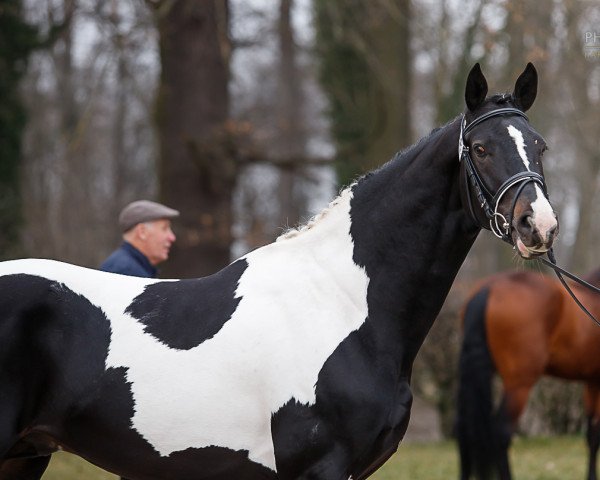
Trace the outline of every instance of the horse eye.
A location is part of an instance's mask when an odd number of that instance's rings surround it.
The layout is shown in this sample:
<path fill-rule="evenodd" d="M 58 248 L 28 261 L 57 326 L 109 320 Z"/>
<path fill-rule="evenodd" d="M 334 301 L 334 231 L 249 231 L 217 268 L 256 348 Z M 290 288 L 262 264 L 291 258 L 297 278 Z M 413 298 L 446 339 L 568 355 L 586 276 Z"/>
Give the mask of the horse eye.
<path fill-rule="evenodd" d="M 482 145 L 478 144 L 474 144 L 473 149 L 476 155 L 480 157 L 483 157 L 486 153 L 485 149 Z"/>

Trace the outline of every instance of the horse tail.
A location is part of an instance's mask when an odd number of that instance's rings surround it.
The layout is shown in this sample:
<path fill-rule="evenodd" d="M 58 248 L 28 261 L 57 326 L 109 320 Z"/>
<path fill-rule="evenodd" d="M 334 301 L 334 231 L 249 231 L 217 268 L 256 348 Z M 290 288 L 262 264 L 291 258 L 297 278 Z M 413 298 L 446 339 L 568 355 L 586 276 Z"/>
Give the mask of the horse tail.
<path fill-rule="evenodd" d="M 485 315 L 489 294 L 489 287 L 480 290 L 467 304 L 464 315 L 464 334 L 459 363 L 459 381 L 457 407 L 456 431 L 459 447 L 461 466 L 461 480 L 467 480 L 473 476 L 479 480 L 486 480 L 492 477 L 493 454 L 492 378 L 495 368 L 487 343 Z"/>

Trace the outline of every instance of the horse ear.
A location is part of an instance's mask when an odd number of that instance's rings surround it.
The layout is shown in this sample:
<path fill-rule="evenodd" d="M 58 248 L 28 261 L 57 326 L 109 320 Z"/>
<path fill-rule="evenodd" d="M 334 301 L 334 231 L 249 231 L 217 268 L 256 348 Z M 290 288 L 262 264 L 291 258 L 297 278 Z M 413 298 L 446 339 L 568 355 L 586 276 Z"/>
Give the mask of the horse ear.
<path fill-rule="evenodd" d="M 476 63 L 469 73 L 466 84 L 465 97 L 466 104 L 469 110 L 473 111 L 483 103 L 486 97 L 488 90 L 487 82 L 481 70 L 479 63 Z"/>
<path fill-rule="evenodd" d="M 513 96 L 516 105 L 524 111 L 527 111 L 533 104 L 537 94 L 538 75 L 536 70 L 532 63 L 528 63 L 524 71 L 518 78 L 515 85 Z"/>

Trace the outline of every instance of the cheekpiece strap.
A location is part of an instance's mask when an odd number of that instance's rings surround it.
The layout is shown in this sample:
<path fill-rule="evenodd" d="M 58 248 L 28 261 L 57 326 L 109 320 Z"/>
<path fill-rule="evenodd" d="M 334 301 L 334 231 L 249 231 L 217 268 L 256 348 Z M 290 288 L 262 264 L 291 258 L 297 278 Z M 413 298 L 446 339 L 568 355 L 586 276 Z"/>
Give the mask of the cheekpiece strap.
<path fill-rule="evenodd" d="M 514 186 L 520 184 L 510 215 L 511 217 L 516 200 L 525 184 L 532 182 L 539 184 L 546 195 L 546 186 L 542 176 L 532 171 L 521 172 L 511 177 L 502 184 L 495 194 L 489 191 L 479 175 L 470 155 L 469 149 L 465 144 L 464 136 L 476 126 L 490 118 L 503 115 L 519 115 L 528 121 L 528 117 L 519 109 L 508 107 L 490 111 L 478 117 L 467 125 L 464 113 L 461 120 L 458 150 L 459 162 L 465 162 L 465 174 L 467 178 L 466 187 L 474 190 L 475 196 L 480 207 L 489 221 L 489 226 L 484 224 L 480 226 L 491 231 L 500 238 L 512 244 L 509 233 L 510 229 L 510 219 L 507 219 L 498 212 L 498 206 L 503 195 Z M 479 223 L 473 209 L 469 193 L 467 193 L 469 212 L 476 223 Z M 497 222 L 502 219 L 502 226 Z"/>

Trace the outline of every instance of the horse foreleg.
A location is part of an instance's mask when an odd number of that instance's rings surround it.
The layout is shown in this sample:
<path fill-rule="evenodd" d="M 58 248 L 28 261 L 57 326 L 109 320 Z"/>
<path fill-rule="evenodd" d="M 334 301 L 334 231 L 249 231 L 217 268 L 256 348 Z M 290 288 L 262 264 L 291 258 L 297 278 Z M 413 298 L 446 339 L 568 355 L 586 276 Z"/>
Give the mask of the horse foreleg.
<path fill-rule="evenodd" d="M 588 480 L 597 480 L 596 469 L 597 471 L 596 463 L 598 450 L 600 443 L 600 419 L 594 416 L 588 416 L 587 423 L 587 429 L 586 438 L 589 452 L 588 475 Z"/>
<path fill-rule="evenodd" d="M 587 417 L 587 427 L 586 438 L 589 454 L 588 473 L 587 480 L 597 480 L 597 454 L 600 444 L 600 388 L 594 385 L 586 385 L 584 392 L 584 400 Z"/>
<path fill-rule="evenodd" d="M 19 458 L 4 460 L 0 461 L 0 480 L 39 480 L 45 471 L 51 458 L 51 455 L 46 456 L 29 458 Z"/>
<path fill-rule="evenodd" d="M 516 388 L 506 388 L 502 401 L 494 417 L 493 432 L 495 455 L 495 461 L 498 473 L 499 480 L 510 480 L 512 479 L 508 454 L 514 432 L 516 431 L 518 420 L 522 413 L 526 405 L 531 388 L 531 385 L 527 385 Z"/>

